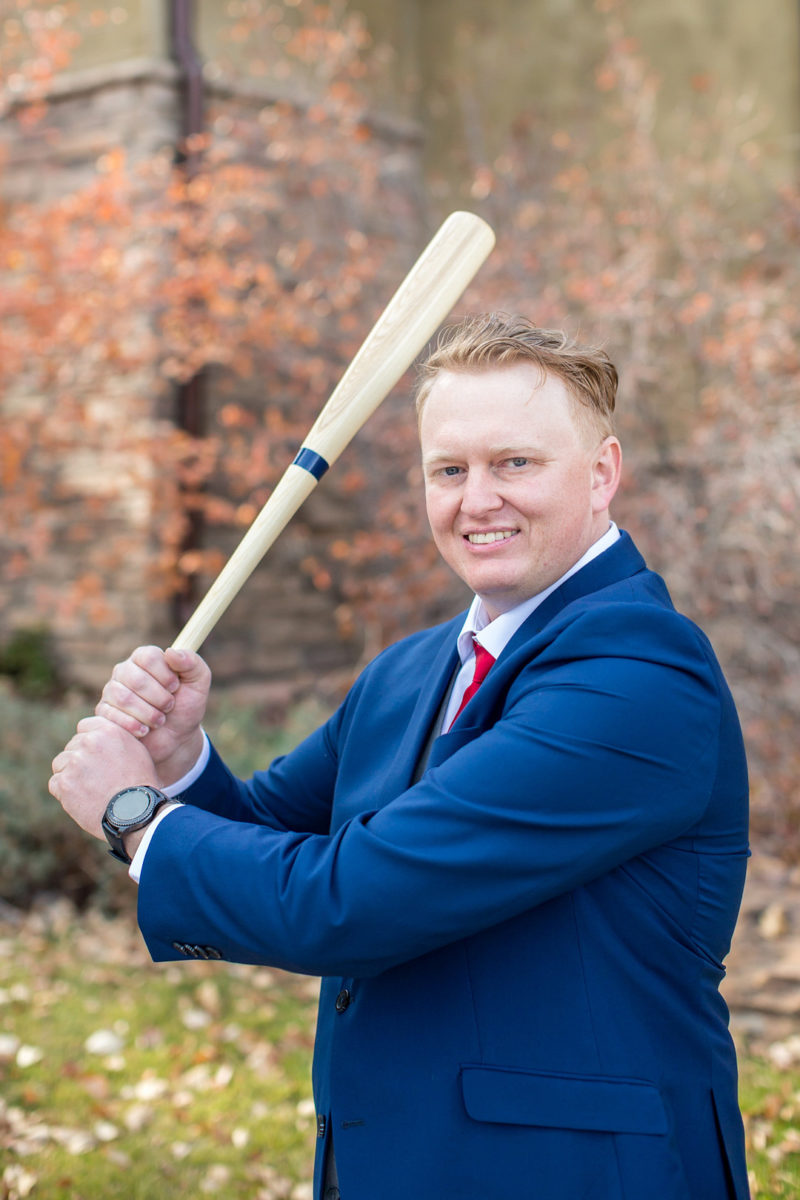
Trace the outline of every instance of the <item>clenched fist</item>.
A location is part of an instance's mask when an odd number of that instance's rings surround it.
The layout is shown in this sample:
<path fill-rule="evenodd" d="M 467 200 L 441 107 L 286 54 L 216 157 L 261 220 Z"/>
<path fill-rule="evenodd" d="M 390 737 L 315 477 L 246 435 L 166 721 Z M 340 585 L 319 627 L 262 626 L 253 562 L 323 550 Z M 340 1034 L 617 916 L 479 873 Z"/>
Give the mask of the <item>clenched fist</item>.
<path fill-rule="evenodd" d="M 95 709 L 96 715 L 112 722 L 138 739 L 148 752 L 165 784 L 174 783 L 189 771 L 198 759 L 203 743 L 201 724 L 205 713 L 212 674 L 201 656 L 188 651 L 162 650 L 155 646 L 141 646 L 115 667 Z"/>
<path fill-rule="evenodd" d="M 160 778 L 152 759 L 143 742 L 110 721 L 94 716 L 79 721 L 76 733 L 52 764 L 53 775 L 49 783 L 49 791 L 59 802 L 66 813 L 87 832 L 100 839 L 104 838 L 101 820 L 109 799 L 125 787 L 145 784 L 160 787 Z"/>

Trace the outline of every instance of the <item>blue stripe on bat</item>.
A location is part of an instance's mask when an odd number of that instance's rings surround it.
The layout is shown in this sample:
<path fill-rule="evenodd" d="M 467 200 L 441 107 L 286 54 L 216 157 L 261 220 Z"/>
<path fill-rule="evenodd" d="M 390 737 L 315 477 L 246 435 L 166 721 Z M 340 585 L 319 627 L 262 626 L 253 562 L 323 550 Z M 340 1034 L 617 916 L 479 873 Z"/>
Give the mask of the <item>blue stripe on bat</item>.
<path fill-rule="evenodd" d="M 294 460 L 294 465 L 297 465 L 308 471 L 318 482 L 329 468 L 329 463 L 318 453 L 306 447 L 302 447 Z"/>

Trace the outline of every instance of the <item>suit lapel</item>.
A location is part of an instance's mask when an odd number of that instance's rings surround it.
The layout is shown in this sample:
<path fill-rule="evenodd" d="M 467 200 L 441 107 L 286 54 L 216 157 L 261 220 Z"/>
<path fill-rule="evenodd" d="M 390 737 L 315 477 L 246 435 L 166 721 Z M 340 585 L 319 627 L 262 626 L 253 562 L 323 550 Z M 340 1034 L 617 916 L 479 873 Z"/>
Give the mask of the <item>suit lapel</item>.
<path fill-rule="evenodd" d="M 509 641 L 478 692 L 453 730 L 434 739 L 426 766 L 433 767 L 444 761 L 457 750 L 480 734 L 492 721 L 500 695 L 504 696 L 510 685 L 510 681 L 540 648 L 534 645 L 538 638 L 542 647 L 548 643 L 547 628 L 565 607 L 577 600 L 622 581 L 646 569 L 646 564 L 627 533 L 622 530 L 619 541 L 568 579 L 539 605 Z"/>
<path fill-rule="evenodd" d="M 418 760 L 425 749 L 432 724 L 438 713 L 459 661 L 457 651 L 457 638 L 466 614 L 462 613 L 443 628 L 439 648 L 433 657 L 423 679 L 418 700 L 398 746 L 394 761 L 388 777 L 392 782 L 386 794 L 397 794 L 392 790 L 396 787 L 402 791 L 412 785 Z"/>

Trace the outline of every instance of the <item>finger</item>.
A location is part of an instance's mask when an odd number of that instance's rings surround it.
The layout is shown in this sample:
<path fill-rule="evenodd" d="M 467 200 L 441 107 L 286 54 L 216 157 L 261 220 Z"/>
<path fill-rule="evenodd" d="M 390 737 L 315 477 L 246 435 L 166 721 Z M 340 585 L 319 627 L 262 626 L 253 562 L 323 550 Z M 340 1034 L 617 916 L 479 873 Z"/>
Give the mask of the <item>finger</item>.
<path fill-rule="evenodd" d="M 211 678 L 210 669 L 201 656 L 192 651 L 169 648 L 165 653 L 166 662 L 180 677 L 181 683 L 193 687 L 208 688 Z"/>
<path fill-rule="evenodd" d="M 95 708 L 95 714 L 99 717 L 109 720 L 135 736 L 145 736 L 151 729 L 159 727 L 165 723 L 167 713 L 174 707 L 174 697 L 159 685 L 157 692 L 152 689 L 153 701 L 146 699 L 118 681 L 112 680 L 105 686 L 100 700 Z"/>
<path fill-rule="evenodd" d="M 53 761 L 54 770 L 56 762 L 60 764 L 58 768 L 63 770 L 67 764 L 73 752 L 80 747 L 80 739 L 76 733 L 70 739 L 57 757 Z"/>
<path fill-rule="evenodd" d="M 51 769 L 54 775 L 61 773 L 73 762 L 75 753 L 81 749 L 83 742 L 76 734 L 65 747 L 53 760 L 51 764 Z"/>
<path fill-rule="evenodd" d="M 115 666 L 108 684 L 116 684 L 160 708 L 163 707 L 165 701 L 177 691 L 180 685 L 180 679 L 174 672 L 166 668 L 157 675 L 137 663 L 131 658 Z"/>
<path fill-rule="evenodd" d="M 168 661 L 167 656 L 158 646 L 147 645 L 136 648 L 128 660 L 150 675 L 163 687 L 172 692 L 176 691 L 181 681 Z"/>
<path fill-rule="evenodd" d="M 116 725 L 121 729 L 132 736 L 140 739 L 147 736 L 157 724 L 157 720 L 154 716 L 149 723 L 145 723 L 123 711 L 101 700 L 95 708 L 96 715 Z M 158 724 L 163 723 L 163 719 Z"/>
<path fill-rule="evenodd" d="M 81 718 L 77 725 L 77 734 L 75 740 L 81 739 L 84 744 L 87 739 L 84 735 L 99 734 L 104 734 L 109 735 L 112 731 L 116 733 L 118 728 L 116 724 L 96 715 Z"/>
<path fill-rule="evenodd" d="M 106 688 L 115 684 L 122 688 L 126 688 L 136 695 L 162 709 L 166 702 L 180 687 L 180 678 L 163 663 L 164 669 L 156 674 L 136 662 L 131 658 L 115 666 Z"/>
<path fill-rule="evenodd" d="M 62 772 L 75 763 L 77 758 L 90 749 L 91 739 L 88 735 L 89 731 L 80 729 L 85 722 L 81 721 L 78 725 L 78 731 L 69 741 L 64 748 L 52 761 L 51 768 L 54 774 Z"/>

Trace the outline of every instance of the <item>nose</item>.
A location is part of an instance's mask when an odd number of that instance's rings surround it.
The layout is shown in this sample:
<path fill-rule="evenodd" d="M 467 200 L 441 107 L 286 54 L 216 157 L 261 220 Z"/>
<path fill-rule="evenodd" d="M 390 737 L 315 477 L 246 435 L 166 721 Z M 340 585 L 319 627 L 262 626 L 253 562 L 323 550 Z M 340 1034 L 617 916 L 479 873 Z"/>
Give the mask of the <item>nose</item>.
<path fill-rule="evenodd" d="M 461 493 L 461 511 L 471 517 L 478 517 L 493 512 L 502 507 L 504 502 L 498 491 L 496 482 L 489 471 L 471 469 L 467 474 Z"/>

